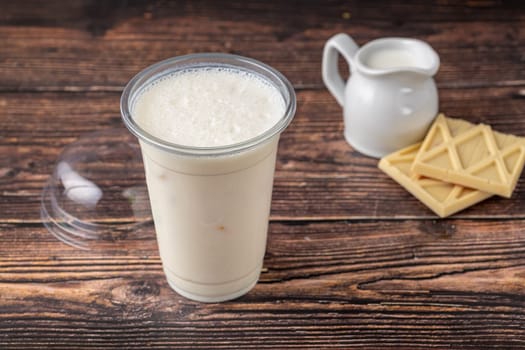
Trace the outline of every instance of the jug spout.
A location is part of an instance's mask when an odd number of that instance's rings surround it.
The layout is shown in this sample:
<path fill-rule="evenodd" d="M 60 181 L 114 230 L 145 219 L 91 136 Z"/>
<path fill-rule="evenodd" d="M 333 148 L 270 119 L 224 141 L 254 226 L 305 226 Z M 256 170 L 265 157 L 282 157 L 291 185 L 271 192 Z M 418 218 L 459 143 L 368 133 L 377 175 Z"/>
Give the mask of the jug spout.
<path fill-rule="evenodd" d="M 356 55 L 355 58 L 357 69 L 361 72 L 368 75 L 379 75 L 395 73 L 410 72 L 426 77 L 431 77 L 435 75 L 439 68 L 439 57 L 432 47 L 428 44 L 420 40 L 405 38 L 386 38 L 375 40 L 365 45 L 361 49 Z"/>

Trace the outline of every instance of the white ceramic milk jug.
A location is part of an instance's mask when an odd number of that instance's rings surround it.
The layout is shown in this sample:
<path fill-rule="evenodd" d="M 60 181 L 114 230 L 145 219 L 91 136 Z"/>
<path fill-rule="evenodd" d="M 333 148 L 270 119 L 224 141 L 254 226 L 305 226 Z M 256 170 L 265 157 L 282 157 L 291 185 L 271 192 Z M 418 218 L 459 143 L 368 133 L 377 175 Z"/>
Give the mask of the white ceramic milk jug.
<path fill-rule="evenodd" d="M 347 34 L 337 34 L 326 42 L 323 55 L 322 72 L 324 82 L 337 101 L 344 108 L 345 137 L 352 147 L 363 154 L 378 158 L 423 139 L 426 132 L 438 111 L 438 94 L 433 78 L 439 67 L 439 56 L 428 44 L 420 40 L 404 38 L 386 38 L 374 40 L 359 48 Z M 338 54 L 341 54 L 350 66 L 350 75 L 346 86 L 338 70 Z"/>

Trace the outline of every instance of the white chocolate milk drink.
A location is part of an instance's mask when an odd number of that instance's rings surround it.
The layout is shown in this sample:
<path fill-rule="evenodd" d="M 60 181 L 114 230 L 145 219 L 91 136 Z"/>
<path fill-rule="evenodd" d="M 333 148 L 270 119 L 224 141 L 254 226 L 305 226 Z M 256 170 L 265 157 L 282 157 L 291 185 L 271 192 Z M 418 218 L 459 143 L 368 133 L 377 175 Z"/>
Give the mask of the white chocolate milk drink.
<path fill-rule="evenodd" d="M 229 300 L 243 295 L 255 285 L 259 277 L 265 252 L 275 163 L 279 135 L 292 120 L 295 110 L 295 97 L 292 86 L 280 73 L 257 61 L 238 56 L 223 54 L 199 54 L 177 57 L 151 66 L 131 80 L 123 93 L 121 104 L 124 121 L 131 132 L 138 136 L 142 151 L 148 188 L 163 268 L 170 286 L 181 295 L 198 301 L 213 302 Z"/>

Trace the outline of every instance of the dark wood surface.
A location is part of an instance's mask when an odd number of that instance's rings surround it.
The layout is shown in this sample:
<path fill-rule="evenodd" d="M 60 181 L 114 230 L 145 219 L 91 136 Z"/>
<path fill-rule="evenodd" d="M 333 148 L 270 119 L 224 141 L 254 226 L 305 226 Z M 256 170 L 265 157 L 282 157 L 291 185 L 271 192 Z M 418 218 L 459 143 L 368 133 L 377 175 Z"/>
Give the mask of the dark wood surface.
<path fill-rule="evenodd" d="M 497 130 L 525 136 L 525 6 L 520 2 L 482 0 L 421 2 L 285 1 L 52 1 L 2 1 L 0 10 L 0 349 L 130 349 L 237 348 L 241 349 L 398 348 L 417 349 L 440 348 L 525 348 L 525 180 L 520 180 L 512 199 L 492 198 L 447 219 L 440 219 L 377 169 L 377 161 L 360 155 L 344 142 L 341 109 L 325 89 L 320 76 L 321 54 L 325 40 L 339 32 L 350 33 L 359 44 L 384 36 L 410 36 L 428 41 L 439 53 L 442 65 L 436 79 L 440 93 L 440 109 L 449 115 L 492 125 Z M 39 212 L 41 191 L 63 147 L 87 132 L 123 127 L 119 112 L 119 97 L 125 83 L 146 65 L 176 55 L 209 51 L 230 52 L 257 58 L 281 70 L 294 83 L 298 98 L 297 116 L 281 140 L 277 164 L 267 253 L 260 282 L 249 294 L 228 303 L 202 304 L 186 300 L 170 290 L 163 276 L 152 224 L 145 225 L 119 245 L 105 250 L 81 251 L 59 242 L 43 227 Z"/>

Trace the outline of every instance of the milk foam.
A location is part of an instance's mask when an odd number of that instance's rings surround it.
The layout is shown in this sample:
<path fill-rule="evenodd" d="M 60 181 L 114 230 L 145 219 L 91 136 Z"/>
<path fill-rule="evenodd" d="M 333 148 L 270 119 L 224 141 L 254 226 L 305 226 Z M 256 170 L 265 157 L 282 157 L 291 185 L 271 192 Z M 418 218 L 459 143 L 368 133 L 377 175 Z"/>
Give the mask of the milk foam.
<path fill-rule="evenodd" d="M 208 147 L 229 145 L 244 141 L 259 135 L 273 126 L 282 118 L 285 112 L 285 103 L 279 91 L 274 87 L 255 74 L 227 68 L 195 68 L 172 74 L 155 81 L 139 95 L 133 107 L 133 119 L 145 130 L 155 136 L 167 141 L 185 146 Z"/>

